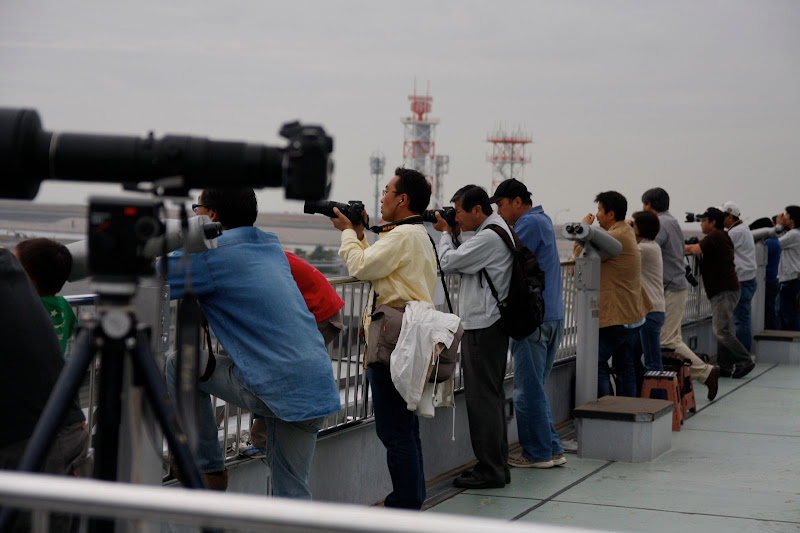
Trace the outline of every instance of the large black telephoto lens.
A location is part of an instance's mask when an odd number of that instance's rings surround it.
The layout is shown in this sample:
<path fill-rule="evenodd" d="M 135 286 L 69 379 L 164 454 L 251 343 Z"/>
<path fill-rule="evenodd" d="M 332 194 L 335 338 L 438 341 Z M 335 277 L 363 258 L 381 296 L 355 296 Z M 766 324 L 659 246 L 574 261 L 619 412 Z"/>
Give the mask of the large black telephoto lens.
<path fill-rule="evenodd" d="M 192 188 L 227 187 L 284 187 L 286 198 L 319 200 L 327 197 L 331 182 L 333 141 L 320 126 L 302 125 L 296 122 L 284 124 L 279 133 L 289 141 L 285 148 L 240 142 L 216 141 L 200 137 L 168 135 L 156 140 L 153 136 L 143 137 L 50 132 L 43 130 L 39 116 L 34 109 L 0 109 L 0 198 L 34 199 L 43 179 L 50 179 L 121 183 L 131 185 L 173 177 L 180 178 L 172 184 L 162 182 L 160 186 L 179 191 Z"/>
<path fill-rule="evenodd" d="M 349 201 L 347 204 L 333 201 L 306 201 L 304 205 L 304 213 L 309 214 L 322 214 L 335 219 L 337 216 L 333 209 L 335 207 L 355 225 L 364 225 L 363 214 L 365 209 L 364 204 L 360 201 Z"/>

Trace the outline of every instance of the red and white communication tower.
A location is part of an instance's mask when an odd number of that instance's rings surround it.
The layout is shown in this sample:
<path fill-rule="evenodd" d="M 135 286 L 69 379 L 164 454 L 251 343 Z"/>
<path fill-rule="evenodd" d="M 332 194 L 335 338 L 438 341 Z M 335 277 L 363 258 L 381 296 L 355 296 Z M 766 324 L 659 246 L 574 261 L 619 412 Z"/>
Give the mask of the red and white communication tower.
<path fill-rule="evenodd" d="M 428 93 L 424 96 L 416 95 L 416 86 L 414 93 L 408 97 L 413 116 L 402 119 L 404 126 L 403 161 L 404 166 L 418 171 L 428 177 L 432 185 L 434 200 L 437 206 L 441 206 L 441 198 L 436 196 L 441 194 L 442 187 L 434 180 L 435 173 L 441 181 L 442 172 L 436 173 L 435 162 L 436 157 L 435 150 L 435 130 L 440 120 L 429 118 L 433 98 Z"/>
<path fill-rule="evenodd" d="M 494 132 L 488 135 L 487 140 L 492 146 L 492 153 L 486 157 L 492 164 L 492 194 L 501 181 L 514 178 L 523 182 L 523 175 L 524 165 L 530 162 L 530 157 L 525 155 L 526 145 L 533 142 L 531 136 L 520 128 L 513 132 L 508 132 L 501 126 Z"/>

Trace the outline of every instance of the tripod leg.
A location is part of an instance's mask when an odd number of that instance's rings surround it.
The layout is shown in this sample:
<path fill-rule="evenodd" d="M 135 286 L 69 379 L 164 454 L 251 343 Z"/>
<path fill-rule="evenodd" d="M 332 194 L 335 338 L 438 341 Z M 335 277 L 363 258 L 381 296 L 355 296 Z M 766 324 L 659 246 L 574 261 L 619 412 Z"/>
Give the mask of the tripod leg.
<path fill-rule="evenodd" d="M 101 349 L 101 368 L 98 400 L 97 427 L 95 450 L 94 478 L 104 480 L 115 481 L 117 477 L 117 459 L 119 439 L 119 431 L 121 411 L 121 394 L 125 352 L 123 339 L 116 340 L 103 337 L 104 343 Z"/>
<path fill-rule="evenodd" d="M 54 440 L 65 413 L 74 400 L 83 378 L 84 373 L 89 366 L 94 356 L 92 344 L 97 326 L 97 322 L 91 322 L 85 327 L 81 328 L 76 339 L 75 348 L 72 355 L 62 371 L 40 416 L 17 469 L 26 472 L 37 472 L 41 469 L 50 447 Z M 9 508 L 2 508 L 0 515 L 0 532 L 8 531 L 17 514 L 17 510 Z"/>
<path fill-rule="evenodd" d="M 140 371 L 148 398 L 162 428 L 179 467 L 185 478 L 184 484 L 190 488 L 205 488 L 201 474 L 190 449 L 187 438 L 182 430 L 160 372 L 156 366 L 150 346 L 149 330 L 141 329 L 137 332 L 137 346 L 132 353 L 135 367 Z"/>

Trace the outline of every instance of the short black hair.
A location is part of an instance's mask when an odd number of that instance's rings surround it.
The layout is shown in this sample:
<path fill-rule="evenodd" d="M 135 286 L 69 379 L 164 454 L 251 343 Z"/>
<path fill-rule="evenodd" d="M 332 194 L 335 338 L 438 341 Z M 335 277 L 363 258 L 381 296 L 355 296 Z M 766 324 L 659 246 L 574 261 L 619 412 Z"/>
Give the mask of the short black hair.
<path fill-rule="evenodd" d="M 414 213 L 422 213 L 429 205 L 431 193 L 431 184 L 425 176 L 416 170 L 399 167 L 395 169 L 395 175 L 399 178 L 396 183 L 396 190 L 397 194 L 407 194 L 409 197 L 409 210 Z"/>
<path fill-rule="evenodd" d="M 639 211 L 632 214 L 632 217 L 635 223 L 641 237 L 654 241 L 660 229 L 660 222 L 658 216 L 648 211 Z"/>
<path fill-rule="evenodd" d="M 450 202 L 454 203 L 460 200 L 466 191 L 471 188 L 475 186 L 473 185 L 466 185 L 457 190 L 454 194 L 450 200 Z"/>
<path fill-rule="evenodd" d="M 216 211 L 222 226 L 229 229 L 246 226 L 253 226 L 257 217 L 258 209 L 256 197 L 253 188 L 214 188 L 202 190 L 201 202 L 206 209 L 212 209 Z"/>
<path fill-rule="evenodd" d="M 17 257 L 28 275 L 42 294 L 49 296 L 54 296 L 62 289 L 72 269 L 73 259 L 68 249 L 63 245 L 51 239 L 43 238 L 35 238 L 19 242 L 15 248 Z"/>
<path fill-rule="evenodd" d="M 785 208 L 786 212 L 794 223 L 796 228 L 800 228 L 800 206 L 794 205 L 790 205 Z"/>
<path fill-rule="evenodd" d="M 469 185 L 460 189 L 461 195 L 458 197 L 454 197 L 452 201 L 461 203 L 461 209 L 465 211 L 470 211 L 477 205 L 481 206 L 482 211 L 484 215 L 488 216 L 493 213 L 493 209 L 489 201 L 489 197 L 485 189 L 476 185 Z"/>
<path fill-rule="evenodd" d="M 766 228 L 772 228 L 774 224 L 770 218 L 766 217 L 761 217 L 753 222 L 749 225 L 749 229 L 752 230 Z"/>
<path fill-rule="evenodd" d="M 641 200 L 644 205 L 650 205 L 651 208 L 660 213 L 669 211 L 670 199 L 668 193 L 663 188 L 657 187 L 649 189 L 643 193 Z"/>
<path fill-rule="evenodd" d="M 599 204 L 601 204 L 605 212 L 613 211 L 615 214 L 615 221 L 621 221 L 625 219 L 627 212 L 627 200 L 623 195 L 615 191 L 600 192 L 596 197 L 594 201 Z"/>
<path fill-rule="evenodd" d="M 715 223 L 715 228 L 720 230 L 724 230 L 724 220 L 727 213 L 721 211 L 717 209 L 713 211 L 709 211 L 707 216 L 708 220 Z"/>

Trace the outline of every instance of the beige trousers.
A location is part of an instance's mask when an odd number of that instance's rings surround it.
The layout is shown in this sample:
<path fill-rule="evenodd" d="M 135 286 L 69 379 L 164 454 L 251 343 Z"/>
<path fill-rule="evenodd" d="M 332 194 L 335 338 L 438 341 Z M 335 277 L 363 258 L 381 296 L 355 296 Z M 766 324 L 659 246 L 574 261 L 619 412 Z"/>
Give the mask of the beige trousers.
<path fill-rule="evenodd" d="M 682 320 L 688 295 L 688 289 L 679 292 L 665 291 L 665 322 L 661 331 L 661 347 L 672 349 L 683 357 L 691 360 L 692 364 L 690 368 L 692 379 L 704 383 L 712 370 L 711 366 L 698 357 L 683 341 L 681 333 Z"/>

